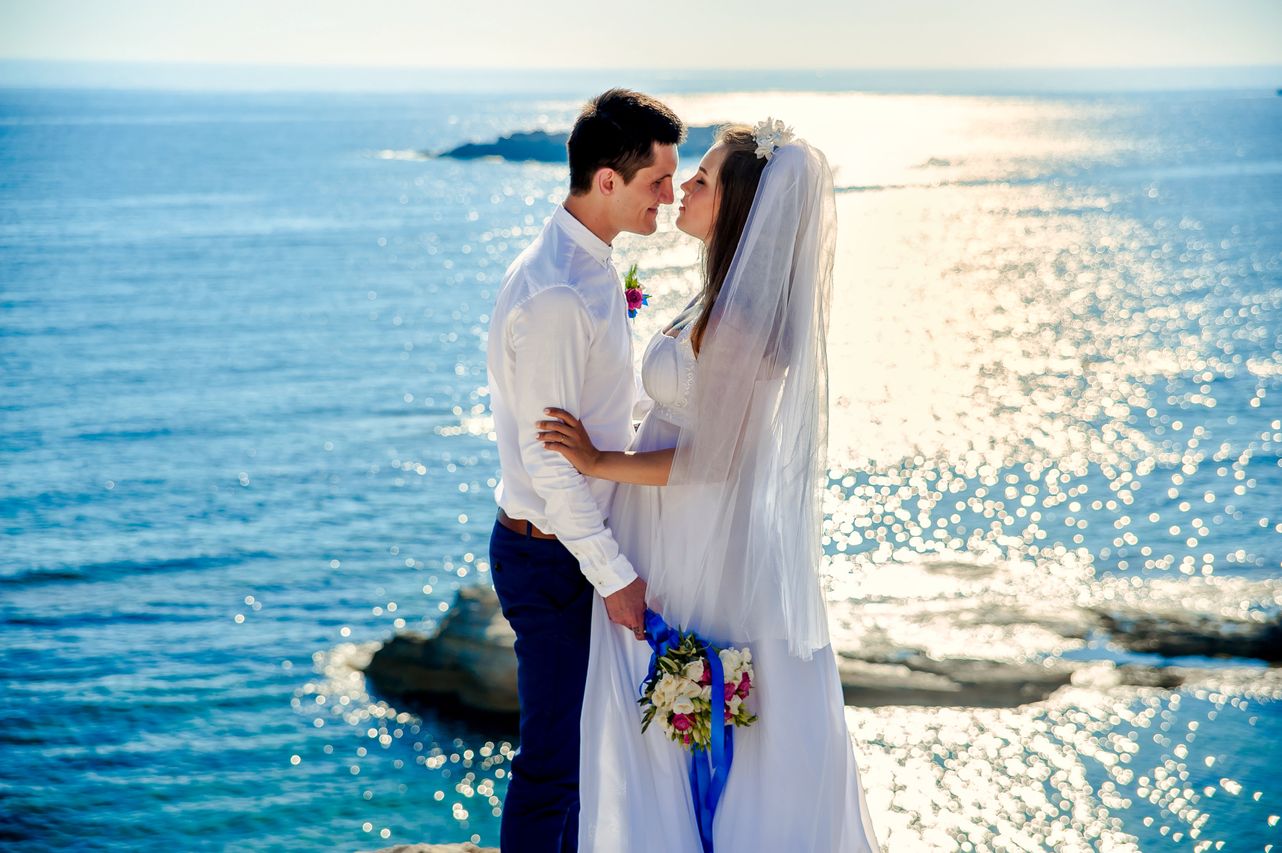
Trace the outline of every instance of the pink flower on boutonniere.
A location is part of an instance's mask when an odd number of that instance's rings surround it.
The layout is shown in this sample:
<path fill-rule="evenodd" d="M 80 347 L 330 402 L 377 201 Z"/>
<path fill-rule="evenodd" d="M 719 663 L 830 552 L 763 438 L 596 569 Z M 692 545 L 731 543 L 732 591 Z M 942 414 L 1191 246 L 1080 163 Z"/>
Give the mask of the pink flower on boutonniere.
<path fill-rule="evenodd" d="M 635 318 L 640 308 L 648 305 L 649 294 L 644 293 L 637 275 L 638 266 L 634 263 L 627 272 L 624 278 L 624 287 L 629 319 Z"/>

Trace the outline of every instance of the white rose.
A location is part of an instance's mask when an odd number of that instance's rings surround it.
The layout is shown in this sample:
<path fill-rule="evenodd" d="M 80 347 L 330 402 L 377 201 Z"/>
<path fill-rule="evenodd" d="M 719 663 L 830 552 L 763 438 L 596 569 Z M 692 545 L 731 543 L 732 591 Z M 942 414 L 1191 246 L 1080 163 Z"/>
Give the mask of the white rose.
<path fill-rule="evenodd" d="M 738 695 L 734 695 L 727 704 L 727 708 L 731 715 L 737 714 L 742 704 L 742 700 Z"/>
<path fill-rule="evenodd" d="M 726 678 L 726 682 L 730 680 L 729 676 L 735 672 L 742 666 L 743 660 L 742 656 L 737 649 L 724 649 L 719 652 L 719 656 Z"/>
<path fill-rule="evenodd" d="M 686 696 L 678 696 L 675 700 L 672 707 L 673 713 L 691 715 L 694 711 L 694 705 L 690 698 Z"/>
<path fill-rule="evenodd" d="M 704 662 L 701 660 L 695 660 L 685 666 L 684 671 L 684 676 L 692 681 L 697 683 L 703 676 L 704 670 Z"/>
<path fill-rule="evenodd" d="M 651 697 L 651 701 L 658 707 L 663 708 L 670 706 L 672 701 L 676 694 L 677 680 L 673 675 L 665 672 L 661 677 Z"/>
<path fill-rule="evenodd" d="M 702 689 L 700 685 L 693 681 L 686 679 L 681 679 L 678 684 L 675 691 L 675 696 L 691 698 L 699 696 Z"/>

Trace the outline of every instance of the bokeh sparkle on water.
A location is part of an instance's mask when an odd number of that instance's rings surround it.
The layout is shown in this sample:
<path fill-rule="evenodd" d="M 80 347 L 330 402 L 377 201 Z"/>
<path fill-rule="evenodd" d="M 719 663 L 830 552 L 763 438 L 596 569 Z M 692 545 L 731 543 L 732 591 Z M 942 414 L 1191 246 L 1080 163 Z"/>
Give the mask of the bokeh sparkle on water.
<path fill-rule="evenodd" d="M 4 703 L 5 789 L 15 807 L 14 838 L 71 841 L 83 827 L 65 800 L 82 802 L 90 826 L 127 848 L 164 847 L 178 831 L 216 846 L 347 848 L 453 838 L 495 843 L 513 735 L 500 725 L 396 704 L 372 695 L 356 667 L 391 630 L 435 626 L 461 584 L 484 582 L 496 463 L 484 385 L 485 322 L 501 272 L 560 198 L 566 170 L 557 166 L 430 160 L 414 151 L 534 127 L 566 127 L 577 104 L 493 98 L 194 98 L 145 103 L 10 103 L 6 118 L 3 246 L 7 395 L 3 460 L 13 485 L 6 494 Z M 1100 629 L 1100 614 L 1243 625 L 1275 620 L 1282 601 L 1282 98 L 1235 94 L 1012 98 L 732 93 L 671 99 L 691 123 L 781 116 L 830 154 L 838 183 L 841 242 L 830 345 L 833 410 L 827 540 L 835 642 L 855 662 L 889 678 L 913 658 L 947 667 L 1076 665 L 1073 681 L 1040 701 L 991 707 L 851 706 L 847 712 L 880 838 L 893 851 L 1264 849 L 1281 837 L 1279 671 L 1249 659 L 1167 658 L 1125 650 Z M 617 259 L 638 262 L 654 303 L 635 324 L 640 343 L 693 291 L 698 253 L 666 215 L 654 239 L 620 238 Z M 1119 665 L 1181 673 L 1177 689 L 1131 683 Z M 85 129 L 80 153 L 58 147 L 52 117 Z M 94 165 L 94 155 L 134 168 L 128 187 Z"/>

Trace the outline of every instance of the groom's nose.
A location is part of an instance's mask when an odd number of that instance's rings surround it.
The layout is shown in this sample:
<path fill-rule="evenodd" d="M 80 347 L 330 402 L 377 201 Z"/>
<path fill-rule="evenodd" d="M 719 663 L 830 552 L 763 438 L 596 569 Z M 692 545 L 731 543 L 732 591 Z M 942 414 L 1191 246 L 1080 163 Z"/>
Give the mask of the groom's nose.
<path fill-rule="evenodd" d="M 672 204 L 675 198 L 673 185 L 671 181 L 667 180 L 662 183 L 660 199 L 662 204 Z"/>

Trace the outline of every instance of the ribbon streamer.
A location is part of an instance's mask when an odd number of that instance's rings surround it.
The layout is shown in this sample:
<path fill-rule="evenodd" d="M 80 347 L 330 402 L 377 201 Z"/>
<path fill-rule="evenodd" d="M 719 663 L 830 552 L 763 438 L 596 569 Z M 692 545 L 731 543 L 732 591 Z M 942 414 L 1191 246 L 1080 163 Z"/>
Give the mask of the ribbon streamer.
<path fill-rule="evenodd" d="M 733 727 L 725 722 L 724 669 L 713 644 L 696 634 L 691 634 L 705 651 L 711 678 L 711 725 L 710 750 L 691 750 L 689 776 L 695 814 L 704 853 L 713 853 L 712 828 L 716 810 L 725 787 L 733 760 Z M 657 612 L 647 609 L 645 615 L 645 638 L 653 650 L 646 684 L 656 677 L 659 658 L 680 644 L 680 633 L 667 624 Z"/>

